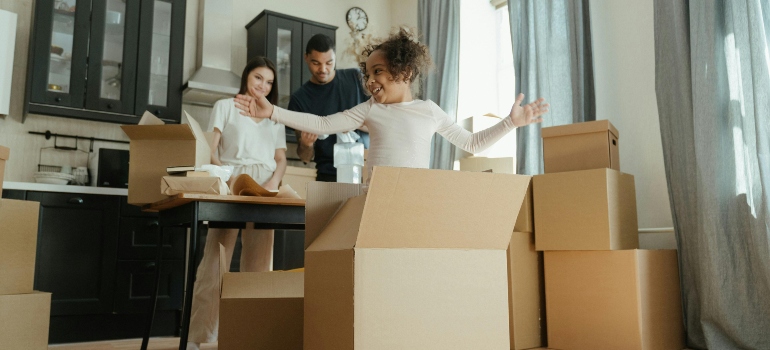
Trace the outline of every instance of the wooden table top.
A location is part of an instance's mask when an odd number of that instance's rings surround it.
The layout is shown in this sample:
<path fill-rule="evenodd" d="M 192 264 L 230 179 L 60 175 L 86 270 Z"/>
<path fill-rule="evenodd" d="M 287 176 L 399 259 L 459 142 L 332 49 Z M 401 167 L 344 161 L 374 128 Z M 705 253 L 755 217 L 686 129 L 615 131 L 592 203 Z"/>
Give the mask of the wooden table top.
<path fill-rule="evenodd" d="M 142 211 L 155 212 L 172 208 L 195 201 L 208 202 L 236 203 L 253 204 L 284 205 L 287 206 L 305 206 L 305 199 L 266 197 L 225 195 L 181 193 L 148 205 L 142 206 Z"/>

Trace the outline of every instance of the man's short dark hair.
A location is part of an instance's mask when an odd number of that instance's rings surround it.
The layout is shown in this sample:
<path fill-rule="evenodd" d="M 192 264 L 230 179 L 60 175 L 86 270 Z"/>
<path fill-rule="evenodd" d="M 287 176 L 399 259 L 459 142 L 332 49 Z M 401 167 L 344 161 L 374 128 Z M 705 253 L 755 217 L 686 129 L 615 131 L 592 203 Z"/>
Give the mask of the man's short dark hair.
<path fill-rule="evenodd" d="M 322 53 L 335 49 L 334 41 L 329 37 L 323 34 L 316 34 L 310 38 L 306 46 L 306 54 L 310 54 L 312 51 L 316 51 Z"/>

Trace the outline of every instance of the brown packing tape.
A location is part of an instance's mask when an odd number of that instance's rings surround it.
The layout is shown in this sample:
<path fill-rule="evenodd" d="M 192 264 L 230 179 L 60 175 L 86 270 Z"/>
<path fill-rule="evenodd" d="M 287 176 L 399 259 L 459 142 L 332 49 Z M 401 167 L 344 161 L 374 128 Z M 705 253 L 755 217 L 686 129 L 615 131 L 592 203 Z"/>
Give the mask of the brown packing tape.
<path fill-rule="evenodd" d="M 266 189 L 261 186 L 252 178 L 246 174 L 242 174 L 237 177 L 233 183 L 232 188 L 232 192 L 234 195 L 249 196 L 274 197 L 279 193 L 276 191 L 270 191 Z"/>

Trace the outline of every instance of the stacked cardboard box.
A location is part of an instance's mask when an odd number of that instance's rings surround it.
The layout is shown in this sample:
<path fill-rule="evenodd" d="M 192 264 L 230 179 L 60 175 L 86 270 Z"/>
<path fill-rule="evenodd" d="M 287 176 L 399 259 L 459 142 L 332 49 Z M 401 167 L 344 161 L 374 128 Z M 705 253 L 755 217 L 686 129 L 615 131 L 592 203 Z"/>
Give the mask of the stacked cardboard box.
<path fill-rule="evenodd" d="M 634 180 L 633 176 L 619 172 L 619 132 L 607 121 L 597 121 L 542 129 L 545 174 L 533 177 L 536 249 L 544 253 L 548 348 L 560 349 L 683 349 L 683 327 L 676 250 L 638 250 L 638 234 Z"/>
<path fill-rule="evenodd" d="M 39 211 L 39 202 L 0 199 L 0 341 L 1 347 L 11 349 L 47 349 L 51 298 L 51 294 L 34 291 L 33 285 Z M 9 153 L 8 148 L 0 146 L 0 175 L 4 173 L 5 162 Z M 0 192 L 2 189 L 2 182 L 0 182 Z"/>
<path fill-rule="evenodd" d="M 309 184 L 306 211 L 305 300 L 304 349 L 511 349 L 510 325 L 518 332 L 539 335 L 539 292 L 526 288 L 537 280 L 537 254 L 533 250 L 531 235 L 525 232 L 511 236 L 531 181 L 531 177 L 518 175 L 377 167 L 373 172 L 368 193 L 364 194 L 361 185 L 313 182 Z M 513 312 L 509 312 L 509 298 L 517 299 Z"/>

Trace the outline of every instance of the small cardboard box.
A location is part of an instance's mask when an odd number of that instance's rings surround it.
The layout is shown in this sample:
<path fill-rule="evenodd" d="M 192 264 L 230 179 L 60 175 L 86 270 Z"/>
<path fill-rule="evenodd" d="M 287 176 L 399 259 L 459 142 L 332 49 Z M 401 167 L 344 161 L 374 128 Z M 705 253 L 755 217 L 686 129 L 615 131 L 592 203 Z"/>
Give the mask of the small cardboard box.
<path fill-rule="evenodd" d="M 49 327 L 51 300 L 51 293 L 37 292 L 22 294 L 0 295 L 0 341 L 3 349 L 48 350 Z"/>
<path fill-rule="evenodd" d="M 619 131 L 607 120 L 596 121 L 542 128 L 544 168 L 544 173 L 551 173 L 592 169 L 605 168 L 620 170 L 619 149 Z"/>
<path fill-rule="evenodd" d="M 162 194 L 170 196 L 181 193 L 196 193 L 222 195 L 226 195 L 230 192 L 228 186 L 222 181 L 220 177 L 202 176 L 164 176 L 161 181 L 160 190 Z"/>
<path fill-rule="evenodd" d="M 479 157 L 460 158 L 460 170 L 464 171 L 481 172 L 490 170 L 494 173 L 509 174 L 515 174 L 515 159 L 511 157 L 493 158 Z M 534 226 L 533 220 L 532 193 L 531 185 L 530 187 L 518 215 L 514 231 L 519 232 L 533 232 Z"/>
<path fill-rule="evenodd" d="M 535 251 L 534 234 L 525 232 L 513 232 L 507 253 L 509 265 L 508 269 L 509 291 L 509 322 L 511 342 L 511 350 L 527 349 L 544 346 L 545 318 L 545 305 L 542 252 Z"/>
<path fill-rule="evenodd" d="M 227 272 L 224 247 L 220 245 L 220 264 L 221 288 L 218 346 L 219 350 L 240 349 L 271 350 L 275 349 L 298 350 L 303 349 L 303 308 L 304 272 L 243 272 L 233 273 Z"/>
<path fill-rule="evenodd" d="M 638 248 L 638 231 L 634 176 L 611 169 L 599 169 L 536 175 L 533 179 L 533 188 L 536 246 L 537 250 L 603 250 L 634 249 Z"/>
<path fill-rule="evenodd" d="M 306 209 L 305 298 L 305 349 L 510 349 L 508 294 L 508 260 L 506 255 L 515 221 L 514 212 L 518 212 L 530 182 L 530 176 L 436 170 L 375 167 L 367 195 L 360 195 L 361 185 L 310 182 Z"/>
<path fill-rule="evenodd" d="M 197 167 L 210 163 L 211 152 L 207 141 L 197 122 L 185 112 L 188 124 L 178 124 L 166 125 L 149 112 L 145 112 L 138 125 L 125 125 L 121 127 L 130 140 L 128 203 L 136 205 L 150 204 L 168 197 L 159 191 L 159 184 L 163 176 L 167 175 L 166 167 L 192 165 Z"/>
<path fill-rule="evenodd" d="M 316 180 L 316 169 L 290 166 L 286 166 L 286 171 L 282 180 L 282 184 L 288 185 L 298 193 L 302 199 L 307 199 L 307 183 L 312 182 Z"/>
<path fill-rule="evenodd" d="M 634 349 L 679 350 L 684 348 L 684 336 L 677 256 L 676 250 L 623 250 L 619 251 L 564 251 L 544 252 L 548 342 L 549 347 L 560 349 Z"/>
<path fill-rule="evenodd" d="M 6 162 L 9 158 L 10 154 L 10 149 L 6 147 L 2 146 L 0 146 L 0 191 L 1 193 L 3 187 L 4 171 L 6 163 Z"/>
<path fill-rule="evenodd" d="M 39 209 L 39 202 L 4 199 L 0 199 L 0 294 L 14 294 L 31 293 L 33 289 L 38 229 Z"/>

